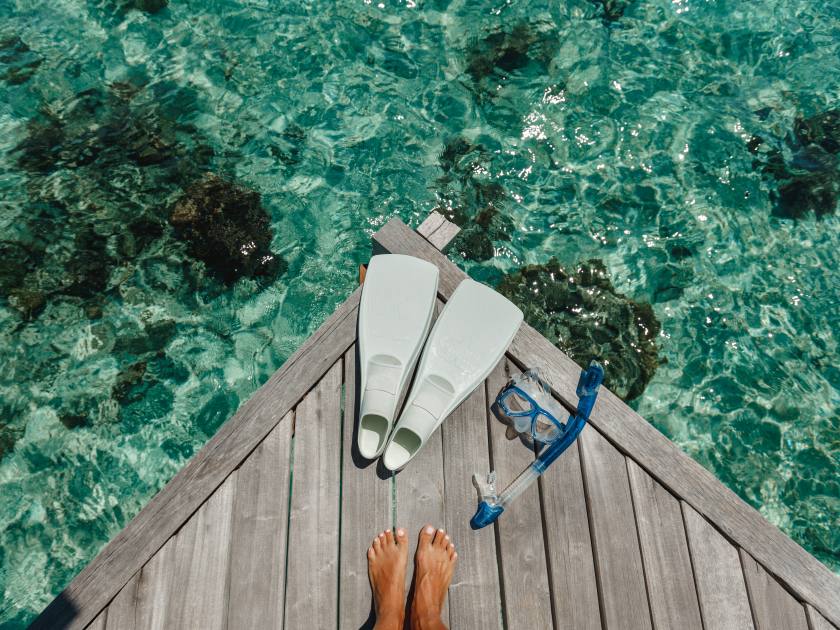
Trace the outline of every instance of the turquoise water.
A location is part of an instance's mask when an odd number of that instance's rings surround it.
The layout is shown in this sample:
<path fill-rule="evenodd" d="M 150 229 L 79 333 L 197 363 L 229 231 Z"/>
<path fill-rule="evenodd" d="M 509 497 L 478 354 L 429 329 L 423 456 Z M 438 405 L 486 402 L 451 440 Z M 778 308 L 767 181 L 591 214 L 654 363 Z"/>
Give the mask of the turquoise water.
<path fill-rule="evenodd" d="M 532 322 L 582 362 L 592 353 L 606 358 L 612 385 L 642 414 L 763 514 L 836 571 L 840 568 L 840 370 L 836 367 L 840 324 L 840 219 L 837 214 L 840 83 L 840 4 L 782 0 L 761 3 L 642 0 L 635 2 L 305 2 L 172 2 L 148 0 L 0 3 L 0 627 L 24 627 L 353 289 L 373 231 L 394 215 L 414 226 L 434 208 L 446 213 L 466 228 L 449 253 L 459 265 L 520 301 Z M 201 217 L 209 198 L 217 199 L 226 219 Z M 220 262 L 218 251 L 232 252 L 235 263 Z"/>

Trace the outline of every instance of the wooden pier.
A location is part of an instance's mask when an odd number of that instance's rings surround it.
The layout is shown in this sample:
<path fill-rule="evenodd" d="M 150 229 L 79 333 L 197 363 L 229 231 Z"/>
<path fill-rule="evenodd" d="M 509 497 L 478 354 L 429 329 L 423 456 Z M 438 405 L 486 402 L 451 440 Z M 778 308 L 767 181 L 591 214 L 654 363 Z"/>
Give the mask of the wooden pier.
<path fill-rule="evenodd" d="M 581 437 L 493 526 L 474 533 L 468 523 L 478 501 L 470 477 L 495 468 L 502 486 L 526 466 L 532 454 L 517 441 L 507 441 L 504 427 L 488 411 L 488 404 L 505 382 L 506 371 L 539 365 L 564 404 L 573 404 L 580 367 L 529 326 L 523 324 L 506 358 L 445 423 L 403 473 L 387 478 L 353 455 L 357 403 L 356 324 L 360 293 L 358 289 L 64 590 L 33 624 L 31 628 L 154 629 L 355 629 L 371 625 L 372 613 L 365 552 L 374 535 L 396 524 L 409 530 L 412 545 L 425 522 L 447 529 L 460 555 L 445 613 L 452 629 L 742 629 L 827 630 L 840 628 L 840 579 L 766 520 L 610 392 L 603 390 Z M 439 298 L 444 303 L 465 274 L 439 252 L 458 230 L 435 213 L 415 232 L 393 219 L 374 236 L 374 251 L 409 254 L 431 261 L 440 268 Z"/>

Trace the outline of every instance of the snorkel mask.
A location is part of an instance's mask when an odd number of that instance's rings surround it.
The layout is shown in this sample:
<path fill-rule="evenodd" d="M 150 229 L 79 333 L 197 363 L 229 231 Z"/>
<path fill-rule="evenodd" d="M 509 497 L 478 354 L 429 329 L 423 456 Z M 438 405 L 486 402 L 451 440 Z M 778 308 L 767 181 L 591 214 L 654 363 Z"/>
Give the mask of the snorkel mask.
<path fill-rule="evenodd" d="M 538 369 L 530 369 L 522 373 L 514 375 L 496 397 L 492 410 L 496 416 L 518 435 L 530 443 L 537 442 L 543 444 L 549 444 L 561 436 L 565 430 L 565 424 L 559 420 L 568 413 L 561 404 L 551 396 L 550 387 L 542 378 Z"/>
<path fill-rule="evenodd" d="M 500 493 L 496 492 L 494 471 L 483 477 L 475 473 L 473 481 L 479 495 L 479 505 L 469 524 L 474 529 L 480 529 L 494 522 L 511 502 L 542 474 L 555 459 L 572 444 L 585 426 L 604 377 L 604 371 L 599 363 L 592 361 L 587 369 L 582 371 L 577 387 L 578 403 L 576 413 L 569 415 L 565 424 L 558 420 L 565 415 L 563 408 L 552 396 L 549 387 L 536 370 L 529 370 L 513 377 L 498 395 L 493 406 L 494 413 L 520 436 L 545 445 L 533 462 Z"/>

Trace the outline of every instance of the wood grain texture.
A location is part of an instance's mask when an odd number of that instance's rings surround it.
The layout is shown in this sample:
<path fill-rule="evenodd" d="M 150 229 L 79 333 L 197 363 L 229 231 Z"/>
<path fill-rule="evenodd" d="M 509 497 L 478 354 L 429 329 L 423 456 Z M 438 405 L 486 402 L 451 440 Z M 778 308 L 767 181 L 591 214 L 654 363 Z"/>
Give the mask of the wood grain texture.
<path fill-rule="evenodd" d="M 807 619 L 809 624 L 809 630 L 836 630 L 836 628 L 832 625 L 817 611 L 811 605 L 807 604 L 805 606 Z"/>
<path fill-rule="evenodd" d="M 600 630 L 601 624 L 597 584 L 579 453 L 579 443 L 575 442 L 559 459 L 552 464 L 539 480 L 542 495 L 548 563 L 551 577 L 550 584 L 556 620 L 556 627 L 580 630 Z"/>
<path fill-rule="evenodd" d="M 327 320 L 239 410 L 140 512 L 72 581 L 32 624 L 33 630 L 51 630 L 57 626 L 71 630 L 85 627 L 131 577 L 186 521 L 304 395 L 311 387 L 343 354 L 354 341 L 360 290 L 356 290 Z"/>
<path fill-rule="evenodd" d="M 430 214 L 417 229 L 417 232 L 432 244 L 436 248 L 443 251 L 452 239 L 460 232 L 460 228 L 455 224 L 449 221 L 442 215 L 433 210 Z"/>
<path fill-rule="evenodd" d="M 449 591 L 449 610 L 450 628 L 499 628 L 501 602 L 495 537 L 492 527 L 474 531 L 468 526 L 476 505 L 476 494 L 472 481 L 472 473 L 489 471 L 490 467 L 486 427 L 486 413 L 485 390 L 483 383 L 441 425 L 446 503 L 445 528 L 456 548 L 458 562 Z"/>
<path fill-rule="evenodd" d="M 293 478 L 288 543 L 287 585 L 285 607 L 285 628 L 326 628 L 335 626 L 338 618 L 339 496 L 341 470 L 340 461 L 342 421 L 341 411 L 342 362 L 340 358 L 296 408 Z"/>
<path fill-rule="evenodd" d="M 87 626 L 87 630 L 106 630 L 107 612 L 107 607 L 105 610 L 101 611 L 91 623 Z"/>
<path fill-rule="evenodd" d="M 552 605 L 545 551 L 541 508 L 538 484 L 533 484 L 518 497 L 504 512 L 495 525 L 498 534 L 500 563 L 505 599 L 509 603 L 504 611 L 508 629 L 527 628 L 550 628 L 553 624 L 551 609 Z M 518 440 L 507 440 L 506 427 L 490 411 L 486 410 L 492 465 L 497 477 L 497 488 L 501 491 L 534 461 L 534 452 Z M 504 358 L 494 369 L 486 381 L 489 398 L 494 398 L 508 380 L 510 369 Z"/>
<path fill-rule="evenodd" d="M 339 571 L 340 578 L 339 599 L 340 605 L 339 628 L 349 630 L 355 630 L 369 621 L 372 610 L 372 601 L 367 572 L 367 550 L 376 535 L 392 526 L 391 499 L 391 478 L 381 479 L 376 473 L 376 465 L 354 457 L 357 410 L 356 349 L 354 345 L 344 355 L 344 379 L 345 383 L 342 481 L 340 566 Z"/>
<path fill-rule="evenodd" d="M 705 630 L 741 630 L 754 628 L 745 582 L 737 549 L 731 544 L 702 516 L 686 503 L 681 503 L 698 594 Z"/>
<path fill-rule="evenodd" d="M 120 591 L 108 607 L 106 630 L 134 630 L 135 626 L 135 616 L 137 596 L 137 592 L 140 579 L 140 571 L 138 571 Z"/>
<path fill-rule="evenodd" d="M 776 576 L 801 599 L 812 604 L 834 624 L 840 626 L 840 579 L 821 563 L 780 531 L 669 440 L 608 390 L 603 388 L 591 416 L 591 424 L 667 489 L 696 509 Z M 581 368 L 527 324 L 523 325 L 511 344 L 509 354 L 530 365 L 540 365 L 558 396 L 568 404 L 576 399 L 575 391 Z M 438 294 L 445 300 L 466 275 L 434 247 L 397 219 L 392 219 L 373 236 L 376 246 L 383 251 L 413 255 L 437 265 L 440 270 Z"/>
<path fill-rule="evenodd" d="M 253 628 L 282 629 L 289 494 L 291 430 L 293 425 L 293 412 L 289 412 L 245 461 L 236 473 L 236 490 L 234 499 L 230 551 L 230 578 L 227 628 Z"/>
<path fill-rule="evenodd" d="M 169 585 L 165 627 L 170 628 L 205 630 L 224 630 L 226 626 L 229 564 L 229 548 L 231 537 L 232 512 L 236 482 L 234 472 L 213 494 L 187 522 L 176 537 L 174 555 L 174 574 Z"/>
<path fill-rule="evenodd" d="M 597 430 L 587 424 L 579 437 L 584 483 L 586 492 L 596 570 L 599 586 L 602 620 L 607 628 L 648 629 L 652 627 L 644 574 L 625 459 Z"/>
<path fill-rule="evenodd" d="M 740 557 L 753 616 L 757 630 L 774 630 L 778 629 L 793 630 L 808 630 L 808 624 L 804 607 L 771 576 L 746 552 L 740 549 Z"/>
<path fill-rule="evenodd" d="M 164 545 L 146 564 L 141 571 L 136 594 L 135 615 L 135 630 L 166 630 L 166 617 L 168 602 L 168 597 L 175 572 L 175 558 L 176 538 L 172 537 Z"/>
<path fill-rule="evenodd" d="M 627 464 L 631 490 L 634 501 L 635 513 L 654 628 L 661 629 L 675 628 L 702 630 L 702 622 L 683 520 L 679 501 L 631 460 L 627 459 Z"/>

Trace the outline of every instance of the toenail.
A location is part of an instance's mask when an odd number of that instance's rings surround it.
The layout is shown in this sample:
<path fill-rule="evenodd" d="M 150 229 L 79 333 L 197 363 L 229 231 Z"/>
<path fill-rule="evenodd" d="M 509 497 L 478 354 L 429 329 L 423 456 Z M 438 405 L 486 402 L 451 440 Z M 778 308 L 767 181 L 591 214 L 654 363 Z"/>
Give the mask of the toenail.
<path fill-rule="evenodd" d="M 425 533 L 430 535 L 434 533 L 434 528 L 430 526 L 429 526 L 425 528 Z"/>
<path fill-rule="evenodd" d="M 445 535 L 445 540 L 448 541 L 450 540 L 450 537 L 447 535 Z"/>
<path fill-rule="evenodd" d="M 405 536 L 405 532 L 402 528 L 398 528 L 397 531 L 397 535 L 400 536 Z"/>

